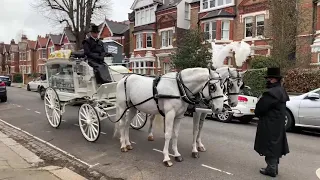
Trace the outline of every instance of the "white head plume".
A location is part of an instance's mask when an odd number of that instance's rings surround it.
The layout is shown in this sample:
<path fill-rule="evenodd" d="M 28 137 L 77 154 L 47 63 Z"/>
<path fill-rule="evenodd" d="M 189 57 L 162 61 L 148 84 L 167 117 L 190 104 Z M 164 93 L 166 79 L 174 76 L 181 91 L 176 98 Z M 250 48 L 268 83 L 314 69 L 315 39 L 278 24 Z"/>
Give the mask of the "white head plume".
<path fill-rule="evenodd" d="M 247 59 L 250 55 L 251 51 L 251 48 L 249 44 L 243 41 L 240 42 L 234 43 L 233 44 L 233 48 L 234 46 L 233 50 L 235 51 L 235 59 L 236 65 L 237 67 L 241 67 L 243 64 Z"/>
<path fill-rule="evenodd" d="M 233 46 L 229 44 L 225 45 L 217 45 L 213 42 L 211 43 L 212 47 L 212 62 L 214 67 L 218 68 L 223 66 L 224 61 L 226 57 L 230 55 L 230 51 L 232 50 Z"/>

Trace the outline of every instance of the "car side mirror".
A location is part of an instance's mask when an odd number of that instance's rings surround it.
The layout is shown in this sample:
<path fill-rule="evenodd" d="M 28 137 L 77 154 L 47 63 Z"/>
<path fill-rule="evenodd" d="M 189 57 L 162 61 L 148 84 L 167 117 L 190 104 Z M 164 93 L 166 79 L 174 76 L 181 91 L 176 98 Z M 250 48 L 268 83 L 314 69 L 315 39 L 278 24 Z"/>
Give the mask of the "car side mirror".
<path fill-rule="evenodd" d="M 307 98 L 313 100 L 315 100 L 320 99 L 320 95 L 317 93 L 308 93 Z"/>

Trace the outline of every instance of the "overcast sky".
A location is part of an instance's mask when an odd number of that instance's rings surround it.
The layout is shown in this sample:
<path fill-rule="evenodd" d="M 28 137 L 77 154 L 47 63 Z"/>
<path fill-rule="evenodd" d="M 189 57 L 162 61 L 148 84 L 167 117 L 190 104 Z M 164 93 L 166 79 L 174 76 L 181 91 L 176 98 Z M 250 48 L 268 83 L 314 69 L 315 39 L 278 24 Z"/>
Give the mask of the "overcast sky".
<path fill-rule="evenodd" d="M 0 0 L 0 42 L 10 43 L 11 39 L 16 39 L 18 34 L 22 31 L 27 35 L 29 39 L 36 40 L 37 35 L 43 35 L 51 33 L 58 33 L 62 32 L 61 27 L 54 26 L 54 23 L 49 21 L 40 14 L 31 6 L 31 2 L 36 0 Z M 117 21 L 122 21 L 127 19 L 130 11 L 130 7 L 134 0 L 111 0 L 112 5 L 112 9 L 108 18 Z"/>

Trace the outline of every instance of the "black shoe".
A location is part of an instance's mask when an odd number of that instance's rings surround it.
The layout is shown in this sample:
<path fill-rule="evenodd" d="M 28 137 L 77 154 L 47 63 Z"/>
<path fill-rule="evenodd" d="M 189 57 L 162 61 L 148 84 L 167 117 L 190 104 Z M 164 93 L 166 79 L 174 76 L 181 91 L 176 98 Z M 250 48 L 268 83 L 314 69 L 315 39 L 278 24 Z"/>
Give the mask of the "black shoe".
<path fill-rule="evenodd" d="M 277 173 L 276 171 L 274 172 L 271 171 L 266 169 L 267 168 L 261 168 L 260 171 L 261 174 L 266 175 L 272 177 L 276 177 Z"/>

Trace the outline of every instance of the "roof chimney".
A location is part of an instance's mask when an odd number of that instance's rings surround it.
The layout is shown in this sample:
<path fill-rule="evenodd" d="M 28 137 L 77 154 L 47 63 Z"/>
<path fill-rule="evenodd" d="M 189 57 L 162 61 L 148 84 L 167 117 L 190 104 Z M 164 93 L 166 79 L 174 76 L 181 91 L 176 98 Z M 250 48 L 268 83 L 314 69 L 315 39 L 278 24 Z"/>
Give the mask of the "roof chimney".
<path fill-rule="evenodd" d="M 28 39 L 26 35 L 23 34 L 21 38 L 21 42 L 27 42 Z"/>
<path fill-rule="evenodd" d="M 15 44 L 15 42 L 13 38 L 10 43 L 11 45 L 14 44 Z"/>

